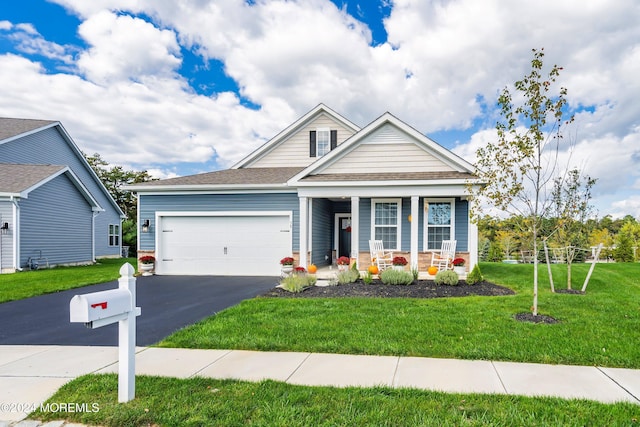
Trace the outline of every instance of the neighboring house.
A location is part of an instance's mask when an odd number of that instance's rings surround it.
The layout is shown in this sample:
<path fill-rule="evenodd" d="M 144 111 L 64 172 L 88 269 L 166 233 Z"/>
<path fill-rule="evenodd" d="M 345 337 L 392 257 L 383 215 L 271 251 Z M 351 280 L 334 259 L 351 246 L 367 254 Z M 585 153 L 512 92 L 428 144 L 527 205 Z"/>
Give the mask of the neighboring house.
<path fill-rule="evenodd" d="M 383 239 L 385 247 L 408 259 L 411 265 L 425 271 L 431 258 L 426 251 L 439 249 L 443 239 L 456 238 L 458 255 L 469 259 L 469 269 L 477 262 L 477 229 L 469 220 L 468 183 L 477 182 L 471 165 L 387 112 L 362 129 L 324 105 L 320 104 L 230 169 L 133 185 L 127 188 L 138 193 L 139 231 L 139 255 L 151 254 L 156 256 L 156 274 L 280 275 L 280 258 L 293 255 L 301 266 L 331 264 L 338 256 L 351 256 L 363 270 L 370 264 L 369 239 Z"/>
<path fill-rule="evenodd" d="M 40 265 L 80 264 L 94 262 L 96 257 L 119 257 L 121 253 L 121 221 L 124 215 L 84 158 L 80 151 L 60 122 L 52 121 L 5 118 L 0 118 L 0 272 L 11 272 Z"/>

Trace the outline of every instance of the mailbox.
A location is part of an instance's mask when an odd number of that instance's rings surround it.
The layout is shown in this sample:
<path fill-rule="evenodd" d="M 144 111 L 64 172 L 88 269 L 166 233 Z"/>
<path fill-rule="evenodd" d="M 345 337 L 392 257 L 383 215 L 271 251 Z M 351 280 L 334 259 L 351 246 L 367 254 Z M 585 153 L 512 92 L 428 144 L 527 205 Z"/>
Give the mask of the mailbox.
<path fill-rule="evenodd" d="M 110 324 L 126 318 L 130 312 L 134 309 L 133 305 L 132 294 L 128 289 L 120 288 L 116 289 L 74 296 L 70 302 L 70 322 L 84 322 L 89 328 L 96 328 Z"/>

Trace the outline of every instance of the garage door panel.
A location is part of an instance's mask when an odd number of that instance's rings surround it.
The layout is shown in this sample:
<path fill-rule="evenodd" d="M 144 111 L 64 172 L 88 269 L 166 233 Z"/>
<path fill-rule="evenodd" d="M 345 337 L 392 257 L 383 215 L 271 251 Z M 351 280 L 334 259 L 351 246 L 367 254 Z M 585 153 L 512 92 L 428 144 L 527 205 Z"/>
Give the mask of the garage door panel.
<path fill-rule="evenodd" d="M 288 215 L 259 216 L 244 215 L 242 216 L 167 216 L 161 218 L 158 248 L 160 253 L 157 269 L 158 274 L 242 275 L 280 275 L 279 259 L 291 253 L 291 240 L 290 219 Z"/>

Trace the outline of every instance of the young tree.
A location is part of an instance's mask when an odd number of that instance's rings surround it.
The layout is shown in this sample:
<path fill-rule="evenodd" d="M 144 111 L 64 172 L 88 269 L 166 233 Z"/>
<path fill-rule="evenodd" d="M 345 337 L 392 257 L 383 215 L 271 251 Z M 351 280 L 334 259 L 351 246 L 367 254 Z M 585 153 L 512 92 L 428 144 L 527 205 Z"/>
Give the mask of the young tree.
<path fill-rule="evenodd" d="M 534 316 L 538 315 L 538 262 L 537 258 L 541 220 L 550 207 L 550 198 L 547 189 L 556 173 L 558 146 L 562 137 L 562 126 L 573 119 L 565 114 L 567 103 L 566 96 L 567 90 L 562 86 L 556 95 L 551 92 L 562 68 L 554 65 L 544 78 L 543 73 L 544 51 L 534 49 L 530 73 L 514 84 L 515 96 L 509 88 L 505 87 L 498 98 L 498 103 L 502 120 L 496 124 L 498 138 L 477 151 L 476 169 L 479 177 L 486 185 L 470 189 L 478 196 L 487 200 L 500 210 L 525 217 L 534 253 L 533 301 L 532 310 Z"/>
<path fill-rule="evenodd" d="M 588 239 L 588 231 L 586 227 L 586 221 L 592 210 L 590 203 L 591 197 L 591 190 L 597 180 L 587 176 L 583 177 L 578 169 L 571 169 L 564 177 L 557 177 L 554 181 L 552 196 L 556 223 L 556 230 L 559 242 L 565 247 L 565 258 L 567 266 L 567 288 L 571 290 L 571 270 L 572 264 L 582 246 L 586 246 Z"/>

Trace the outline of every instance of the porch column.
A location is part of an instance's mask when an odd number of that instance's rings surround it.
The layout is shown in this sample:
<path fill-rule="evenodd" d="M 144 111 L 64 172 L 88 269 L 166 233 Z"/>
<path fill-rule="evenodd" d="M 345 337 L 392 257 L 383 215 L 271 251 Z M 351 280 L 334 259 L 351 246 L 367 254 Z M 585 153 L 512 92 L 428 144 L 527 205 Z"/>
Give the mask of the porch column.
<path fill-rule="evenodd" d="M 419 229 L 419 196 L 411 196 L 411 218 L 410 227 L 411 231 L 410 248 L 410 264 L 412 269 L 418 269 L 418 262 L 419 252 L 418 248 L 419 236 L 418 237 Z"/>
<path fill-rule="evenodd" d="M 477 224 L 471 221 L 471 217 L 469 214 L 468 221 L 468 239 L 469 263 L 469 272 L 473 269 L 478 262 L 478 231 Z M 473 199 L 468 199 L 468 206 L 469 212 L 471 212 L 472 204 L 474 203 Z"/>
<path fill-rule="evenodd" d="M 299 197 L 299 209 L 300 213 L 299 226 L 300 230 L 299 243 L 299 266 L 307 267 L 308 263 L 307 257 L 308 247 L 308 226 L 309 222 L 308 217 L 308 197 Z"/>
<path fill-rule="evenodd" d="M 355 258 L 358 263 L 359 249 L 359 196 L 355 196 L 351 198 L 351 255 L 350 253 L 351 258 Z"/>

